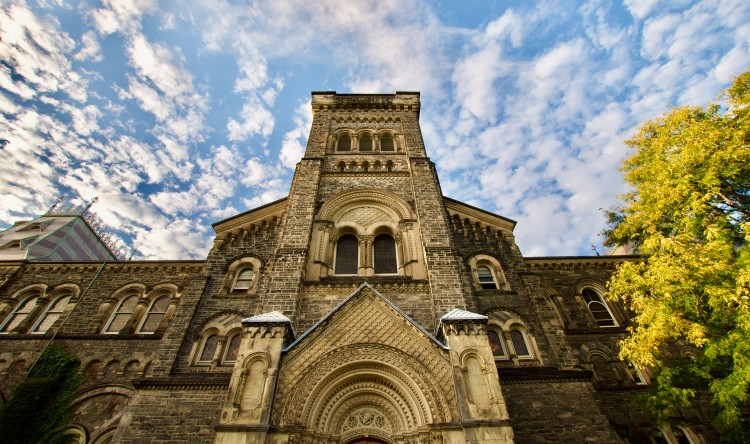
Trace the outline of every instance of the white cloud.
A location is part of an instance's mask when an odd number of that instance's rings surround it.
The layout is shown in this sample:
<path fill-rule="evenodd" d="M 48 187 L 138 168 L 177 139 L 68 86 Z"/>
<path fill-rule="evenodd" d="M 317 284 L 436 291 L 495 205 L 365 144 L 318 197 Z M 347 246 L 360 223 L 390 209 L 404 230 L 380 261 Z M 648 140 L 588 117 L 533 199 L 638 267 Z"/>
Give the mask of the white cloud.
<path fill-rule="evenodd" d="M 138 258 L 149 259 L 171 259 L 204 258 L 211 246 L 211 239 L 207 224 L 201 219 L 175 218 L 166 225 L 150 227 L 148 230 L 144 229 L 137 230 L 134 241 L 134 245 L 137 251 Z"/>
<path fill-rule="evenodd" d="M 311 100 L 301 104 L 295 112 L 294 121 L 297 127 L 284 135 L 279 157 L 283 165 L 292 169 L 304 154 L 307 137 L 310 132 L 312 121 Z"/>
<path fill-rule="evenodd" d="M 267 109 L 257 100 L 250 100 L 244 104 L 240 114 L 241 122 L 230 118 L 227 124 L 228 136 L 229 140 L 236 141 L 243 141 L 254 135 L 258 134 L 264 137 L 268 137 L 271 133 L 275 124 L 275 120 L 271 112 Z"/>
<path fill-rule="evenodd" d="M 81 47 L 78 52 L 74 56 L 75 59 L 81 61 L 90 60 L 96 62 L 100 62 L 103 58 L 101 52 L 101 48 L 95 33 L 92 31 L 88 31 L 83 34 L 81 38 Z"/>
<path fill-rule="evenodd" d="M 140 29 L 140 22 L 141 16 L 154 10 L 156 6 L 156 2 L 152 0 L 103 0 L 103 8 L 94 9 L 90 12 L 98 32 L 105 35 L 117 32 L 128 32 Z"/>

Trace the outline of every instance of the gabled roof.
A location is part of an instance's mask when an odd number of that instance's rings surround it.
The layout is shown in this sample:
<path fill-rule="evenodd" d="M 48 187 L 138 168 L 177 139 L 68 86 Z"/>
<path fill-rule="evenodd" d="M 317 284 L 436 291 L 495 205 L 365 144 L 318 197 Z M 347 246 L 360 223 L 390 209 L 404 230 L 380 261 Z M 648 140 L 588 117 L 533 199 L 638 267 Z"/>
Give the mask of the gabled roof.
<path fill-rule="evenodd" d="M 407 321 L 438 347 L 447 350 L 449 347 L 442 343 L 429 333 L 373 287 L 369 283 L 364 282 L 349 296 L 340 303 L 316 323 L 283 350 L 284 352 L 288 352 L 316 331 L 326 325 L 339 312 L 359 296 L 365 289 L 369 289 L 373 294 Z"/>
<path fill-rule="evenodd" d="M 487 321 L 488 317 L 484 315 L 479 314 L 456 308 L 447 313 L 440 318 L 440 322 L 453 322 L 476 321 Z"/>

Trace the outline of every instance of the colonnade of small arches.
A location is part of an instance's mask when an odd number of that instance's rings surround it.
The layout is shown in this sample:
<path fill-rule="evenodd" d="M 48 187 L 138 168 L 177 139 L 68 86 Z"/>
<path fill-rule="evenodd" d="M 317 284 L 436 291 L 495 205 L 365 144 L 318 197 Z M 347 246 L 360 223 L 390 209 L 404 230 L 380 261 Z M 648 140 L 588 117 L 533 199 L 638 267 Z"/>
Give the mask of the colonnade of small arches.
<path fill-rule="evenodd" d="M 329 139 L 328 152 L 333 153 L 395 153 L 403 150 L 396 134 L 393 130 L 387 129 L 378 130 L 368 129 L 353 130 L 355 129 L 344 128 L 333 133 Z"/>
<path fill-rule="evenodd" d="M 379 160 L 373 161 L 339 161 L 335 166 L 335 171 L 343 173 L 348 172 L 392 172 L 396 170 L 394 162 L 390 160 L 383 162 Z"/>

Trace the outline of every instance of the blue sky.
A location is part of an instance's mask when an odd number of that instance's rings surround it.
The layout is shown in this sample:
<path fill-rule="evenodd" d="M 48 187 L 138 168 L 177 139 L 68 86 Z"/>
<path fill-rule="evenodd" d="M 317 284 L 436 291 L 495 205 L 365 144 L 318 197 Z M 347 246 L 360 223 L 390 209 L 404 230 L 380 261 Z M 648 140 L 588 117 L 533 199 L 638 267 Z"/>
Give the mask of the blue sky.
<path fill-rule="evenodd" d="M 678 105 L 709 103 L 750 65 L 750 4 L 747 0 L 685 1 L 433 1 L 186 1 L 118 0 L 74 2 L 44 0 L 36 1 L 3 1 L 0 17 L 0 136 L 8 141 L 0 152 L 0 228 L 44 213 L 62 193 L 81 203 L 99 197 L 93 208 L 108 230 L 134 250 L 134 259 L 202 259 L 212 244 L 211 223 L 287 195 L 295 163 L 301 158 L 310 126 L 310 91 L 317 90 L 370 93 L 418 90 L 422 99 L 421 122 L 429 157 L 437 164 L 443 194 L 516 220 L 516 239 L 524 255 L 587 255 L 600 245 L 604 219 L 600 208 L 610 208 L 625 189 L 617 166 L 627 154 L 623 141 L 644 121 Z"/>

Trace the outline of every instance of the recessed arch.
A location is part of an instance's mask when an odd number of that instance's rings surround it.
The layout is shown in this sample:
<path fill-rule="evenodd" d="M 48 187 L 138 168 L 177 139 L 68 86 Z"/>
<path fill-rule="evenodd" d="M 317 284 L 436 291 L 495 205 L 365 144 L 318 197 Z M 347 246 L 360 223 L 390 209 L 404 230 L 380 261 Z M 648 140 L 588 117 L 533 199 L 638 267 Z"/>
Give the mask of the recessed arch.
<path fill-rule="evenodd" d="M 334 197 L 329 199 L 322 205 L 319 216 L 319 219 L 335 221 L 342 210 L 346 210 L 350 207 L 361 206 L 368 203 L 376 205 L 391 213 L 397 221 L 408 219 L 416 219 L 406 202 L 398 196 L 392 193 L 376 189 L 359 189 L 342 193 Z"/>

